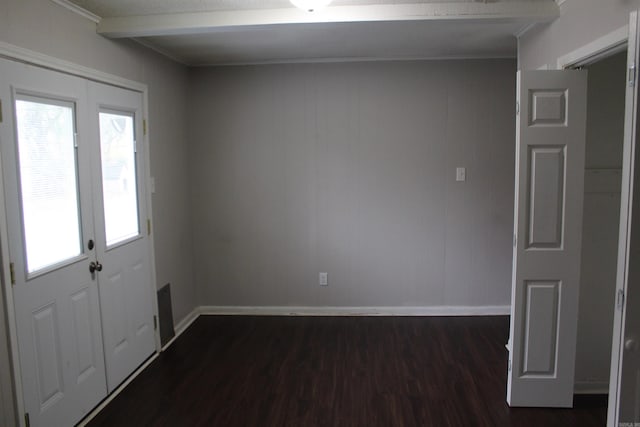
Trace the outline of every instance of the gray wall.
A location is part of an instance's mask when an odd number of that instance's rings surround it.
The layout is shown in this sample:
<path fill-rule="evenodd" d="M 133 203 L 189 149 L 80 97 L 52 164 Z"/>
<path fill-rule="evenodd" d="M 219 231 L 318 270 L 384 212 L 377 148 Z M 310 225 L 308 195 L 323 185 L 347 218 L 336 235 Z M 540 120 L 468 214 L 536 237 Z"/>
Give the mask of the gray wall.
<path fill-rule="evenodd" d="M 561 16 L 551 23 L 537 26 L 528 32 L 520 39 L 519 48 L 519 69 L 537 69 L 546 65 L 550 69 L 557 69 L 557 59 L 575 50 L 628 24 L 630 11 L 637 9 L 640 5 L 640 1 L 636 0 L 565 0 L 561 6 Z"/>
<path fill-rule="evenodd" d="M 351 63 L 228 67 L 191 70 L 189 91 L 191 196 L 194 227 L 195 273 L 201 305 L 255 306 L 480 306 L 508 305 L 510 301 L 514 178 L 515 60 Z M 455 166 L 467 167 L 467 182 L 455 182 Z M 318 286 L 318 272 L 329 272 L 329 287 Z"/>
<path fill-rule="evenodd" d="M 577 391 L 600 391 L 607 390 L 609 378 L 616 277 L 620 203 L 622 154 L 624 131 L 624 116 L 626 81 L 626 51 L 589 67 L 585 185 L 581 277 L 575 377 Z"/>

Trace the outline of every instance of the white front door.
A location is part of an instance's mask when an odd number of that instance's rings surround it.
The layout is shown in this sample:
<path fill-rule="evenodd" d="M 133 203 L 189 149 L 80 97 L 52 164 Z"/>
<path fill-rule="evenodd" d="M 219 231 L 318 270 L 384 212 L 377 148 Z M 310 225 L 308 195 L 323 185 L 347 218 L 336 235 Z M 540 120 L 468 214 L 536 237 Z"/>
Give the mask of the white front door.
<path fill-rule="evenodd" d="M 117 386 L 155 351 L 154 319 L 151 295 L 152 289 L 150 255 L 151 251 L 145 201 L 146 191 L 143 178 L 145 174 L 145 149 L 142 132 L 142 97 L 139 93 L 90 82 L 89 90 L 92 107 L 92 115 L 97 143 L 94 150 L 93 167 L 96 178 L 95 204 L 96 254 L 101 271 L 98 271 L 108 389 L 112 391 Z"/>
<path fill-rule="evenodd" d="M 9 257 L 12 268 L 14 305 L 24 404 L 32 426 L 73 426 L 112 391 L 155 351 L 151 249 L 147 223 L 146 156 L 142 133 L 142 94 L 15 62 L 0 59 L 0 99 L 5 107 L 0 129 L 0 137 L 8 227 Z"/>
<path fill-rule="evenodd" d="M 86 244 L 93 236 L 92 183 L 87 124 L 86 84 L 84 80 L 0 59 L 0 97 L 4 102 L 4 117 L 0 129 L 9 236 L 10 259 L 12 264 L 13 289 L 24 403 L 32 425 L 45 426 L 72 426 L 106 396 L 106 391 L 97 278 L 89 272 L 89 264 L 95 255 Z"/>
<path fill-rule="evenodd" d="M 517 124 L 515 220 L 509 366 L 507 400 L 510 406 L 571 407 L 573 403 L 574 371 L 580 265 L 586 120 L 586 71 L 519 71 L 517 92 L 519 109 Z"/>

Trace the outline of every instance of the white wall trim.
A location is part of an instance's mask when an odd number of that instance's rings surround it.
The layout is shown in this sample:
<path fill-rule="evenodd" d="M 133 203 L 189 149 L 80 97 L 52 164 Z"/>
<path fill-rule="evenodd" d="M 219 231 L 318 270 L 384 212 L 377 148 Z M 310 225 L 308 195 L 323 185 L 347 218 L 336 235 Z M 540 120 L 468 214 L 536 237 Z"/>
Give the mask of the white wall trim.
<path fill-rule="evenodd" d="M 249 315 L 272 316 L 481 316 L 510 315 L 510 306 L 452 306 L 430 307 L 325 307 L 299 306 L 199 306 L 194 309 L 175 325 L 175 335 L 160 351 L 166 351 L 177 339 L 184 332 L 202 315 Z"/>
<path fill-rule="evenodd" d="M 330 57 L 322 58 L 284 59 L 257 61 L 246 61 L 223 63 L 189 64 L 190 67 L 198 68 L 221 67 L 260 65 L 301 64 L 348 63 L 375 62 L 402 62 L 425 61 L 445 61 L 488 60 L 517 59 L 517 54 L 510 55 L 476 55 L 454 56 L 427 56 L 405 57 L 364 57 L 334 58 Z M 155 50 L 150 44 L 148 47 Z M 175 60 L 179 62 L 183 63 L 185 61 Z"/>
<path fill-rule="evenodd" d="M 527 23 L 529 24 L 525 24 L 521 29 L 514 33 L 514 36 L 519 39 L 520 38 L 526 34 L 529 31 L 536 26 L 536 23 Z"/>
<path fill-rule="evenodd" d="M 253 315 L 276 316 L 480 316 L 509 315 L 511 306 L 506 305 L 502 306 L 445 306 L 423 307 L 342 307 L 278 306 L 203 306 L 199 308 L 201 315 Z"/>
<path fill-rule="evenodd" d="M 101 21 L 101 17 L 67 0 L 51 0 L 52 2 L 57 4 L 93 22 L 97 24 Z"/>
<path fill-rule="evenodd" d="M 601 54 L 606 54 L 613 49 L 618 48 L 622 51 L 628 40 L 629 26 L 625 25 L 571 52 L 558 58 L 557 63 L 557 69 L 559 70 L 598 58 Z"/>
<path fill-rule="evenodd" d="M 84 418 L 77 424 L 77 427 L 84 427 L 112 401 L 139 375 L 152 363 L 158 358 L 159 354 L 156 352 L 150 357 L 140 366 L 121 384 L 110 394 Z"/>
<path fill-rule="evenodd" d="M 197 307 L 188 314 L 180 321 L 176 324 L 174 328 L 175 334 L 173 338 L 162 347 L 161 351 L 163 352 L 168 349 L 181 334 L 187 330 L 196 319 L 200 316 L 201 312 L 199 307 Z"/>
<path fill-rule="evenodd" d="M 0 41 L 0 57 L 4 57 L 11 60 L 15 60 L 26 63 L 61 72 L 94 81 L 109 84 L 115 86 L 140 92 L 147 92 L 147 85 L 142 83 L 127 79 L 57 58 Z"/>
<path fill-rule="evenodd" d="M 574 393 L 583 395 L 594 394 L 609 394 L 609 383 L 606 381 L 577 381 L 574 385 Z"/>
<path fill-rule="evenodd" d="M 147 48 L 152 50 L 170 59 L 175 62 L 187 66 L 191 66 L 182 59 L 167 50 L 161 48 L 148 41 L 143 38 L 132 38 L 132 40 Z"/>

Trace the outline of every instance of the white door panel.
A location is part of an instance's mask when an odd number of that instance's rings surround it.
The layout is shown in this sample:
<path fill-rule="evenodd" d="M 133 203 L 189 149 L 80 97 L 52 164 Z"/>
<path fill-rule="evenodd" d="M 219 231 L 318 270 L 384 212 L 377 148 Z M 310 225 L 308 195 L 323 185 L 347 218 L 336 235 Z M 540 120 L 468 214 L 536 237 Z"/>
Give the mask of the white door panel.
<path fill-rule="evenodd" d="M 54 300 L 48 304 L 34 312 L 32 317 L 33 331 L 33 338 L 35 346 L 36 366 L 39 389 L 39 403 L 41 407 L 47 407 L 53 405 L 64 396 L 63 373 L 63 367 L 61 351 L 58 338 L 60 334 L 58 326 L 59 322 L 58 306 Z"/>
<path fill-rule="evenodd" d="M 0 59 L 0 97 L 4 102 L 4 120 L 0 126 L 0 133 L 9 235 L 10 259 L 14 266 L 15 284 L 13 290 L 24 404 L 33 426 L 73 425 L 106 396 L 106 390 L 97 283 L 88 270 L 90 251 L 84 245 L 84 239 L 93 233 L 91 194 L 90 153 L 86 144 L 87 130 L 86 82 L 80 79 Z M 75 218 L 66 224 L 76 227 L 71 237 L 60 236 L 60 218 L 66 214 L 70 202 Z M 59 122 L 58 115 L 73 113 L 72 124 L 67 118 Z M 61 159 L 55 146 L 67 153 L 67 160 Z M 70 136 L 77 132 L 77 149 Z M 59 169 L 64 163 L 66 171 Z"/>
<path fill-rule="evenodd" d="M 71 313 L 73 317 L 73 325 L 74 341 L 77 345 L 76 352 L 76 363 L 77 369 L 74 376 L 77 383 L 82 383 L 95 372 L 96 366 L 96 360 L 103 355 L 95 354 L 93 342 L 93 335 L 92 331 L 96 329 L 91 314 L 92 308 L 90 302 L 90 289 L 88 285 L 87 287 L 81 289 L 71 296 Z"/>
<path fill-rule="evenodd" d="M 563 198 L 564 188 L 564 147 L 541 147 L 530 147 L 529 158 L 531 162 L 528 166 L 529 174 L 528 178 L 529 184 L 529 202 L 527 237 L 527 248 L 560 248 L 562 243 Z"/>
<path fill-rule="evenodd" d="M 95 198 L 96 252 L 97 259 L 102 266 L 99 283 L 102 308 L 103 330 L 108 389 L 112 391 L 117 386 L 155 351 L 150 256 L 150 242 L 146 228 L 146 213 L 144 177 L 146 172 L 142 128 L 142 98 L 140 93 L 119 89 L 92 82 L 89 89 L 98 141 L 92 158 L 93 168 L 97 173 L 96 194 L 104 196 Z"/>
<path fill-rule="evenodd" d="M 518 76 L 518 93 L 519 112 L 517 120 L 515 223 L 509 369 L 507 400 L 513 406 L 571 407 L 573 399 L 574 368 L 580 263 L 585 137 L 586 113 L 586 71 L 519 71 Z"/>
<path fill-rule="evenodd" d="M 149 281 L 148 266 L 148 262 L 131 265 L 131 260 L 122 260 L 128 264 L 111 268 L 111 264 L 118 265 L 118 258 L 110 255 L 103 257 L 103 271 L 99 274 L 110 277 L 100 282 L 103 313 L 110 313 L 102 316 L 110 321 L 103 326 L 105 342 L 108 384 L 110 390 L 116 387 L 132 372 L 152 354 L 155 348 L 152 308 L 149 299 Z"/>

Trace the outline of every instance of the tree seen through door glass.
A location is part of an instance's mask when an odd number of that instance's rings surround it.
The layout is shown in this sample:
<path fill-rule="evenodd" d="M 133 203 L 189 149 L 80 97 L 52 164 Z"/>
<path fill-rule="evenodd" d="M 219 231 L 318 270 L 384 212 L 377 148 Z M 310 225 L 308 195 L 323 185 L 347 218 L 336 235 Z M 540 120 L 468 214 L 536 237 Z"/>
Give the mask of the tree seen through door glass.
<path fill-rule="evenodd" d="M 82 254 L 76 154 L 74 140 L 74 108 L 72 104 L 51 102 L 29 98 L 16 100 L 16 117 L 19 164 L 20 190 L 27 271 L 31 273 L 75 257 Z"/>
<path fill-rule="evenodd" d="M 139 235 L 137 184 L 136 175 L 134 123 L 133 116 L 123 113 L 99 112 L 102 178 L 106 242 L 107 247 Z"/>

